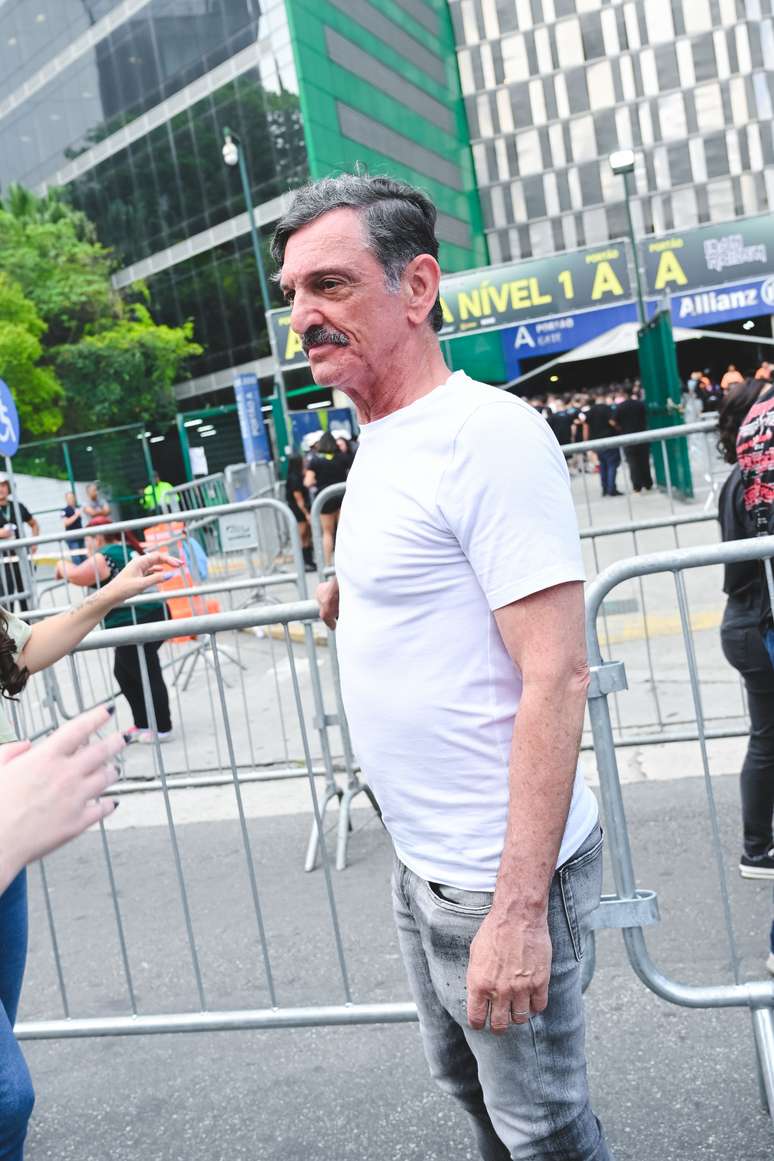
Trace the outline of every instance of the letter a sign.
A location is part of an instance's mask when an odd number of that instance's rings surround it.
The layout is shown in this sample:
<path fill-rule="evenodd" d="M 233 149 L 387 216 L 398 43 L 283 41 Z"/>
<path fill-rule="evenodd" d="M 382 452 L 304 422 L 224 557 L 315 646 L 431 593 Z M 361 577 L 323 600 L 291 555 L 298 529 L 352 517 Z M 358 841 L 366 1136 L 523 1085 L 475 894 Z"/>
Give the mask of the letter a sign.
<path fill-rule="evenodd" d="M 13 396 L 6 383 L 0 378 L 0 454 L 10 457 L 14 455 L 18 448 L 19 444 L 20 427 L 17 410 Z"/>
<path fill-rule="evenodd" d="M 514 349 L 518 349 L 523 346 L 535 347 L 535 342 L 527 326 L 523 325 L 518 327 L 514 340 Z"/>

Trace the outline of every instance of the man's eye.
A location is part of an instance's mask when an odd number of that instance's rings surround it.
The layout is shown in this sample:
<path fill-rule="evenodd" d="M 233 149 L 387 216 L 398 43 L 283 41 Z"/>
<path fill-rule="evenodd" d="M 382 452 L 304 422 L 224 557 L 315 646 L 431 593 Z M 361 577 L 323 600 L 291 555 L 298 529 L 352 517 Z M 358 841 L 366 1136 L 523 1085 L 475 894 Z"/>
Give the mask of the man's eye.
<path fill-rule="evenodd" d="M 295 291 L 291 290 L 287 290 L 283 292 L 284 301 L 289 304 L 293 303 Z"/>
<path fill-rule="evenodd" d="M 341 283 L 334 279 L 326 279 L 321 282 L 322 289 L 327 290 L 334 290 L 340 287 Z"/>

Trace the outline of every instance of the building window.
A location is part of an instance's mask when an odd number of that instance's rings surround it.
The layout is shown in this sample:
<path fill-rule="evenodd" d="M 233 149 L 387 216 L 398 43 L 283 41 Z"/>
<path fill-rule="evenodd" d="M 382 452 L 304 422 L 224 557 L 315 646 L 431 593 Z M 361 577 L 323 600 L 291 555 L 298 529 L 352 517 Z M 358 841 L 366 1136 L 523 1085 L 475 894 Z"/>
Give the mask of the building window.
<path fill-rule="evenodd" d="M 564 76 L 569 106 L 572 113 L 585 111 L 589 109 L 589 94 L 586 77 L 586 71 L 582 68 L 576 68 L 567 71 Z"/>
<path fill-rule="evenodd" d="M 684 144 L 673 144 L 667 146 L 667 155 L 671 184 L 677 186 L 687 184 L 692 181 L 692 175 L 690 159 L 690 155 Z"/>
<path fill-rule="evenodd" d="M 712 134 L 712 136 L 704 138 L 704 156 L 707 162 L 707 178 L 721 178 L 724 174 L 729 173 L 729 152 L 725 142 L 725 134 Z"/>
<path fill-rule="evenodd" d="M 712 35 L 708 32 L 693 41 L 692 50 L 695 76 L 697 82 L 713 79 L 717 76 L 717 66 Z"/>
<path fill-rule="evenodd" d="M 584 58 L 588 61 L 600 58 L 606 55 L 600 12 L 587 12 L 580 17 L 581 31 Z"/>
<path fill-rule="evenodd" d="M 586 206 L 598 204 L 602 201 L 602 196 L 598 162 L 595 161 L 577 165 L 577 169 L 580 185 L 582 205 Z"/>
<path fill-rule="evenodd" d="M 663 44 L 656 47 L 654 51 L 657 77 L 660 91 L 666 91 L 679 87 L 680 82 L 676 52 L 673 44 Z"/>
<path fill-rule="evenodd" d="M 528 219 L 532 219 L 545 217 L 547 212 L 542 176 L 532 176 L 524 179 L 523 186 L 526 210 Z"/>

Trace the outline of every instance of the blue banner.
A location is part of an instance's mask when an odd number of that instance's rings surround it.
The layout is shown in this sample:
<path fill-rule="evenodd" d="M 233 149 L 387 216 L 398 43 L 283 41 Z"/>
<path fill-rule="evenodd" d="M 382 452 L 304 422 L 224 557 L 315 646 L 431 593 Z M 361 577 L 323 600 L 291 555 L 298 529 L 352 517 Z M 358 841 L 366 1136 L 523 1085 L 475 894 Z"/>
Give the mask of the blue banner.
<path fill-rule="evenodd" d="M 0 378 L 0 454 L 11 457 L 15 454 L 19 446 L 20 428 L 17 410 L 13 396 L 6 383 Z"/>
<path fill-rule="evenodd" d="M 246 463 L 268 462 L 271 458 L 267 434 L 263 416 L 260 392 L 257 376 L 253 373 L 245 373 L 236 376 L 234 386 L 239 421 Z"/>
<path fill-rule="evenodd" d="M 585 342 L 623 323 L 636 321 L 637 315 L 635 303 L 626 303 L 601 309 L 561 315 L 545 319 L 529 322 L 501 331 L 502 346 L 507 376 L 515 379 L 521 373 L 520 364 L 525 358 L 540 357 L 552 358 Z"/>
<path fill-rule="evenodd" d="M 774 275 L 764 279 L 672 295 L 670 302 L 673 324 L 677 326 L 707 328 L 719 323 L 774 313 Z"/>

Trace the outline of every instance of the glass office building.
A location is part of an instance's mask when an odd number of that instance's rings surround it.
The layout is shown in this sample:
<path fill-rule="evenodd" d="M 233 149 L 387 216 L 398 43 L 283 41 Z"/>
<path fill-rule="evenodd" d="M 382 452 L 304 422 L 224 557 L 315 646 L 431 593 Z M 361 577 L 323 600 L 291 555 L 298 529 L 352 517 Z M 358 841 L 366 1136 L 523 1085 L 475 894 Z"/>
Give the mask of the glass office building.
<path fill-rule="evenodd" d="M 609 171 L 608 155 L 617 148 L 634 148 L 638 157 L 633 223 L 639 236 L 753 215 L 774 208 L 774 139 L 771 128 L 774 99 L 774 30 L 770 0 L 450 0 L 476 169 L 491 260 L 498 262 L 599 244 L 627 233 L 622 182 Z"/>
<path fill-rule="evenodd" d="M 7 0 L 0 4 L 0 178 L 3 188 L 16 181 L 37 191 L 59 186 L 96 224 L 99 237 L 117 256 L 116 286 L 127 289 L 141 280 L 148 288 L 155 319 L 175 325 L 191 317 L 204 352 L 189 368 L 190 378 L 178 387 L 179 398 L 192 400 L 231 386 L 236 371 L 250 369 L 267 378 L 271 363 L 239 175 L 222 162 L 223 128 L 230 127 L 244 143 L 257 219 L 268 235 L 294 185 L 363 162 L 371 172 L 384 172 L 424 185 L 438 203 L 444 265 L 453 271 L 486 262 L 487 254 L 447 0 L 108 0 Z"/>

